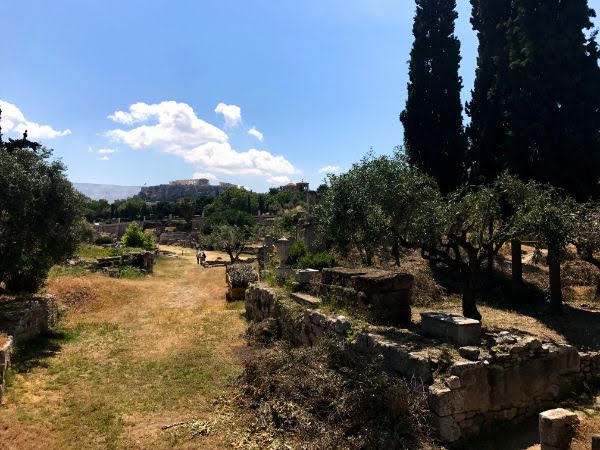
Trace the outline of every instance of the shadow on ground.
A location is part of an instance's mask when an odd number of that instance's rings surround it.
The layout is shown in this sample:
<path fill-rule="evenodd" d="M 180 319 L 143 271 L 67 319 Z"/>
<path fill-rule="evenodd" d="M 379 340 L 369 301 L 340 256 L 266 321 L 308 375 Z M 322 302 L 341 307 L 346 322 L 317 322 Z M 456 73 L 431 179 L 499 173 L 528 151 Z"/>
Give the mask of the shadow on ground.
<path fill-rule="evenodd" d="M 36 337 L 19 343 L 11 359 L 12 370 L 18 373 L 26 373 L 37 367 L 48 367 L 47 360 L 59 352 L 64 344 L 74 338 L 71 334 L 63 331 L 54 330 L 52 331 L 47 331 Z"/>

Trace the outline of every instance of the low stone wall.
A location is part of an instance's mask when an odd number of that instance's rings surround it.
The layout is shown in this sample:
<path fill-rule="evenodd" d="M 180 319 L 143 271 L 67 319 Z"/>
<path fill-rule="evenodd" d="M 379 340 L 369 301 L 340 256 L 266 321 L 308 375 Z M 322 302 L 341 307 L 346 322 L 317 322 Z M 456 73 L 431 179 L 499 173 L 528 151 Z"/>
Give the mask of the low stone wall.
<path fill-rule="evenodd" d="M 0 346 L 0 403 L 4 393 L 4 382 L 6 373 L 10 366 L 11 357 L 13 346 L 13 340 L 11 336 L 8 336 L 5 340 L 3 336 L 1 338 L 4 342 Z"/>
<path fill-rule="evenodd" d="M 427 389 L 429 403 L 434 419 L 434 426 L 441 440 L 447 443 L 454 443 L 488 429 L 500 422 L 517 422 L 555 405 L 581 386 L 582 382 L 600 378 L 600 353 L 580 353 L 572 346 L 541 342 L 531 337 L 514 337 L 500 332 L 491 348 L 480 348 L 482 355 L 476 362 L 460 358 L 444 370 L 440 370 L 440 363 L 416 344 L 427 339 L 408 330 L 389 327 L 370 327 L 360 332 L 347 317 L 328 314 L 308 306 L 301 296 L 296 300 L 267 285 L 256 283 L 247 288 L 245 302 L 247 315 L 252 320 L 259 321 L 269 318 L 277 319 L 283 337 L 296 344 L 312 345 L 324 336 L 347 340 L 346 348 L 356 353 L 380 356 L 385 369 L 413 381 L 415 386 Z M 397 339 L 387 338 L 392 331 L 403 337 Z M 430 341 L 426 345 L 434 347 L 437 341 Z"/>
<path fill-rule="evenodd" d="M 358 332 L 355 337 L 347 342 L 348 349 L 359 354 L 382 356 L 384 367 L 390 371 L 404 377 L 414 379 L 417 385 L 429 384 L 433 379 L 432 365 L 429 356 L 419 351 L 415 351 L 408 345 L 404 345 L 391 341 L 384 336 L 375 332 L 363 331 L 358 331 L 349 319 L 340 315 L 327 314 L 321 311 L 303 306 L 303 302 L 281 294 L 275 289 L 262 283 L 256 283 L 249 286 L 246 291 L 245 304 L 247 316 L 252 320 L 259 321 L 269 318 L 274 318 L 278 320 L 283 337 L 296 344 L 312 345 L 325 336 L 336 339 L 347 339 L 352 329 Z"/>
<path fill-rule="evenodd" d="M 414 278 L 411 274 L 390 272 L 379 270 L 372 270 L 350 269 L 337 267 L 323 269 L 319 294 L 323 296 L 333 296 L 353 306 L 367 308 L 372 314 L 373 318 L 381 323 L 397 324 L 410 322 L 411 318 L 412 289 L 414 282 Z"/>
<path fill-rule="evenodd" d="M 11 355 L 14 345 L 18 342 L 32 338 L 48 330 L 56 323 L 58 311 L 54 297 L 49 295 L 22 298 L 0 299 L 0 402 L 4 391 L 4 376 L 10 365 Z"/>
<path fill-rule="evenodd" d="M 580 355 L 574 347 L 568 345 L 544 344 L 533 338 L 522 338 L 512 345 L 504 346 L 500 352 L 495 352 L 487 358 L 473 362 L 459 362 L 450 367 L 449 375 L 437 380 L 429 389 L 429 403 L 436 420 L 436 426 L 442 439 L 447 442 L 454 442 L 464 437 L 476 435 L 483 430 L 490 429 L 493 424 L 505 421 L 518 422 L 552 406 L 578 388 L 582 381 L 600 377 L 600 354 L 589 354 Z"/>
<path fill-rule="evenodd" d="M 158 253 L 157 251 L 153 252 L 145 251 L 144 252 L 128 253 L 121 256 L 108 257 L 104 258 L 99 258 L 95 261 L 90 261 L 81 259 L 71 260 L 68 264 L 75 266 L 79 266 L 84 267 L 92 271 L 101 271 L 111 276 L 118 276 L 118 268 L 120 267 L 127 266 L 137 268 L 146 272 L 151 273 L 155 264 Z"/>
<path fill-rule="evenodd" d="M 12 337 L 15 343 L 36 336 L 42 332 L 46 331 L 55 324 L 57 317 L 57 307 L 54 297 L 50 295 L 38 296 L 5 300 L 0 300 L 0 332 Z"/>

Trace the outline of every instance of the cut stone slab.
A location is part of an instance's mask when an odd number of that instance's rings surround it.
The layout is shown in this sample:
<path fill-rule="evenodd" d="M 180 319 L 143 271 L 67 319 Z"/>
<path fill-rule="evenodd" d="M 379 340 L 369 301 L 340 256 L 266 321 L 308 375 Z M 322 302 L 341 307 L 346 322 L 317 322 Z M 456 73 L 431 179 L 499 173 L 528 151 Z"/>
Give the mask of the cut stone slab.
<path fill-rule="evenodd" d="M 461 346 L 479 345 L 481 337 L 481 322 L 473 319 L 466 318 L 462 316 L 454 314 L 439 312 L 426 312 L 421 314 L 421 331 L 426 335 L 446 339 Z"/>
<path fill-rule="evenodd" d="M 568 410 L 561 408 L 557 408 L 540 413 L 539 418 L 539 427 L 541 450 L 568 450 L 575 433 L 575 428 L 579 421 L 577 414 Z"/>
<path fill-rule="evenodd" d="M 477 361 L 479 358 L 480 354 L 480 350 L 478 347 L 472 346 L 467 346 L 463 347 L 459 347 L 459 354 L 466 359 L 473 361 Z"/>
<path fill-rule="evenodd" d="M 313 309 L 318 308 L 321 304 L 321 299 L 306 293 L 297 292 L 291 294 L 291 298 L 303 305 L 309 307 Z"/>

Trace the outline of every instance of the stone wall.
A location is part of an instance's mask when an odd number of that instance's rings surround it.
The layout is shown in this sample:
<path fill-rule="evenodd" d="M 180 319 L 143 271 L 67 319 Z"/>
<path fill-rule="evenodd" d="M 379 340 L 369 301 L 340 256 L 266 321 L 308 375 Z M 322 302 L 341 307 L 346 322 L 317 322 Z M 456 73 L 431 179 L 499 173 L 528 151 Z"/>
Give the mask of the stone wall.
<path fill-rule="evenodd" d="M 13 346 L 13 340 L 11 336 L 6 337 L 0 335 L 0 339 L 2 342 L 0 345 L 0 403 L 4 393 L 4 382 L 6 373 L 10 366 L 10 363 Z"/>
<path fill-rule="evenodd" d="M 54 297 L 50 295 L 23 298 L 0 300 L 0 332 L 12 337 L 15 343 L 36 336 L 42 332 L 46 331 L 55 324 L 57 317 L 57 307 Z"/>
<path fill-rule="evenodd" d="M 600 377 L 600 354 L 579 354 L 575 348 L 569 345 L 545 344 L 534 338 L 522 338 L 513 344 L 504 346 L 499 352 L 494 352 L 488 357 L 478 361 L 460 361 L 450 367 L 449 373 L 438 379 L 429 389 L 429 402 L 441 438 L 447 442 L 454 442 L 461 438 L 475 435 L 499 422 L 518 422 L 554 405 L 579 387 L 582 381 Z"/>
<path fill-rule="evenodd" d="M 410 322 L 411 318 L 412 289 L 414 282 L 413 276 L 405 273 L 398 273 L 379 270 L 372 270 L 350 269 L 337 267 L 323 269 L 321 278 L 320 295 L 325 296 L 333 296 L 355 307 L 367 308 L 372 314 L 373 318 L 381 323 L 397 324 Z"/>
<path fill-rule="evenodd" d="M 257 283 L 247 288 L 245 302 L 247 315 L 252 320 L 259 321 L 269 318 L 276 318 L 283 337 L 296 344 L 312 345 L 324 336 L 346 340 L 346 349 L 357 353 L 380 356 L 386 370 L 412 380 L 414 386 L 428 390 L 429 405 L 434 419 L 434 426 L 441 440 L 447 443 L 454 443 L 464 438 L 476 435 L 500 422 L 518 422 L 552 406 L 580 387 L 582 382 L 600 378 L 600 353 L 580 353 L 572 346 L 541 342 L 531 337 L 513 337 L 501 332 L 490 348 L 481 348 L 482 356 L 474 362 L 459 357 L 445 369 L 425 350 L 439 346 L 442 342 L 430 340 L 409 330 L 390 327 L 370 326 L 360 330 L 346 317 L 329 314 L 307 305 L 302 296 L 296 301 L 282 292 L 263 284 Z M 395 334 L 396 338 L 388 337 Z"/>
<path fill-rule="evenodd" d="M 0 299 L 0 402 L 4 391 L 4 379 L 6 372 L 10 366 L 11 354 L 15 344 L 34 337 L 48 330 L 56 323 L 58 312 L 54 297 L 49 295 L 23 298 Z"/>

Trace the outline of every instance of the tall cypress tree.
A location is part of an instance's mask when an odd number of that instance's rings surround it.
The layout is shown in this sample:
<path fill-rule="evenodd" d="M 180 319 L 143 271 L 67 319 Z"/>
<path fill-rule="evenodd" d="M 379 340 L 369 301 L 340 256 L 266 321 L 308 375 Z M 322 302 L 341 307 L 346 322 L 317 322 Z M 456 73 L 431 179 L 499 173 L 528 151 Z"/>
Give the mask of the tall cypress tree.
<path fill-rule="evenodd" d="M 471 24 L 477 32 L 479 42 L 476 75 L 471 101 L 467 103 L 466 110 L 471 119 L 466 131 L 469 142 L 466 160 L 470 181 L 477 183 L 491 182 L 503 170 L 507 168 L 506 151 L 508 132 L 506 99 L 508 94 L 508 51 L 506 31 L 511 15 L 511 0 L 471 0 L 472 10 Z"/>
<path fill-rule="evenodd" d="M 510 131 L 507 148 L 508 169 L 526 179 L 535 179 L 564 189 L 578 199 L 585 199 L 597 193 L 600 170 L 600 72 L 598 66 L 599 53 L 595 35 L 586 36 L 584 31 L 592 28 L 590 17 L 596 16 L 585 0 L 513 0 L 512 16 L 507 28 L 507 42 L 509 58 L 509 90 L 507 110 L 507 125 Z"/>
<path fill-rule="evenodd" d="M 447 193 L 463 181 L 464 167 L 465 140 L 462 122 L 462 107 L 460 97 L 462 80 L 458 73 L 460 61 L 460 42 L 454 34 L 456 16 L 456 0 L 416 0 L 416 12 L 413 28 L 414 41 L 411 53 L 409 71 L 408 96 L 405 109 L 399 117 L 404 127 L 404 139 L 405 149 L 410 163 L 436 179 L 442 191 Z"/>

